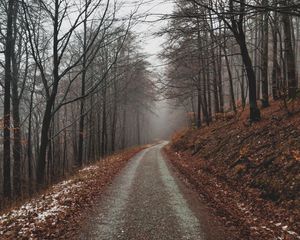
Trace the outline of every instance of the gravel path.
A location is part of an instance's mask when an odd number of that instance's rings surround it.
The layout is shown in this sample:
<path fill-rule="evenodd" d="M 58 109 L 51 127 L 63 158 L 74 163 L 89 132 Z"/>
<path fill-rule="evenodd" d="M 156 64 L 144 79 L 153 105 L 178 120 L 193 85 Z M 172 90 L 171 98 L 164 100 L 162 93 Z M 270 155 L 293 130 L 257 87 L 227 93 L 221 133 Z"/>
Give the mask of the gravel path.
<path fill-rule="evenodd" d="M 136 155 L 114 181 L 103 196 L 96 205 L 92 214 L 87 218 L 86 222 L 82 228 L 79 239 L 124 240 L 173 240 L 177 239 L 204 240 L 233 239 L 226 236 L 226 229 L 220 225 L 201 201 L 196 193 L 186 187 L 168 164 L 161 154 L 161 149 L 165 144 L 160 144 L 145 150 Z"/>

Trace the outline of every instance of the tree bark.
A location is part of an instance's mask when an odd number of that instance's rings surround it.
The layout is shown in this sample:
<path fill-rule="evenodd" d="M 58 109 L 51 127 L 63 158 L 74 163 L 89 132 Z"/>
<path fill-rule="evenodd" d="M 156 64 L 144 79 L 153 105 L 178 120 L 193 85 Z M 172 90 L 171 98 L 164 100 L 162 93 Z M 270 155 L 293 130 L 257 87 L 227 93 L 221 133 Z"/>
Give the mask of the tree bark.
<path fill-rule="evenodd" d="M 201 127 L 201 104 L 202 106 L 201 92 L 199 89 L 197 92 L 197 128 L 200 129 Z"/>
<path fill-rule="evenodd" d="M 263 19 L 262 38 L 262 86 L 262 107 L 264 108 L 269 106 L 269 102 L 268 77 L 268 56 L 269 50 L 268 52 L 269 30 L 268 11 L 266 11 L 263 15 Z M 266 7 L 268 6 L 268 0 L 264 0 L 263 2 L 263 6 Z"/>
<path fill-rule="evenodd" d="M 290 17 L 288 14 L 284 13 L 282 15 L 283 28 L 285 37 L 284 41 L 285 45 L 285 54 L 287 67 L 288 87 L 288 97 L 291 99 L 295 98 L 298 86 L 296 75 L 295 56 L 292 43 L 292 29 Z M 284 3 L 284 6 L 288 6 L 290 1 L 286 0 Z"/>
<path fill-rule="evenodd" d="M 256 91 L 256 84 L 255 73 L 253 69 L 252 62 L 250 57 L 249 54 L 245 40 L 245 36 L 243 32 L 241 35 L 237 36 L 237 38 L 240 48 L 243 61 L 246 71 L 248 79 L 249 85 L 249 94 L 250 114 L 250 120 L 253 121 L 257 121 L 261 120 L 260 111 L 257 106 Z"/>
<path fill-rule="evenodd" d="M 3 146 L 4 180 L 3 193 L 4 191 L 4 197 L 11 198 L 11 166 L 10 168 L 11 162 L 11 149 L 10 151 L 11 125 L 10 127 L 11 121 L 10 122 L 11 112 L 10 107 L 11 101 L 10 96 L 12 77 L 11 60 L 14 46 L 13 45 L 13 17 L 14 9 L 16 2 L 15 0 L 8 0 L 7 17 L 7 26 L 5 40 L 5 65 L 4 88 L 4 118 L 3 116 L 4 121 Z"/>
<path fill-rule="evenodd" d="M 88 8 L 87 2 L 85 2 L 86 6 L 85 11 L 85 16 L 83 24 L 83 56 L 82 65 L 81 84 L 81 96 L 84 96 L 85 94 L 86 71 L 86 58 L 87 52 L 86 54 L 87 44 L 87 6 Z M 83 97 L 80 102 L 80 114 L 79 129 L 78 150 L 78 154 L 77 163 L 78 167 L 81 167 L 83 163 L 83 150 L 84 130 L 84 120 L 85 116 L 84 113 L 84 103 L 85 99 Z"/>
<path fill-rule="evenodd" d="M 229 85 L 230 93 L 230 97 L 232 108 L 235 113 L 237 112 L 235 99 L 234 92 L 233 81 L 231 69 L 230 65 L 226 48 L 227 48 L 226 44 L 226 40 L 224 38 L 224 43 L 223 50 L 226 64 L 228 75 Z"/>
<path fill-rule="evenodd" d="M 241 54 L 247 75 L 249 88 L 249 93 L 250 115 L 250 121 L 255 122 L 255 121 L 259 121 L 261 118 L 260 111 L 257 106 L 256 85 L 256 79 L 255 74 L 252 63 L 247 46 L 246 42 L 246 38 L 244 30 L 244 24 L 245 4 L 245 0 L 241 0 L 239 4 L 240 4 L 239 14 L 239 18 L 237 21 L 233 15 L 231 18 L 231 29 L 238 44 L 239 45 Z M 230 0 L 230 10 L 233 11 L 233 0 Z"/>
<path fill-rule="evenodd" d="M 280 67 L 278 61 L 278 37 L 277 39 L 278 31 L 278 14 L 275 10 L 274 15 L 273 34 L 273 47 L 272 49 L 273 53 L 273 57 L 272 76 L 272 95 L 274 100 L 278 100 L 280 96 L 279 95 L 279 85 Z M 276 3 L 277 0 L 275 0 Z"/>
<path fill-rule="evenodd" d="M 36 173 L 37 178 L 38 188 L 44 187 L 45 183 L 45 172 L 46 160 L 47 148 L 49 141 L 49 131 L 51 123 L 52 117 L 52 110 L 55 103 L 55 100 L 57 93 L 59 81 L 59 67 L 58 44 L 58 29 L 59 25 L 58 21 L 59 15 L 59 1 L 55 0 L 55 13 L 53 25 L 53 80 L 53 84 L 51 94 L 48 98 L 46 102 L 46 106 L 44 114 L 42 123 L 41 138 L 41 142 L 39 151 L 39 155 L 37 165 L 37 175 Z"/>

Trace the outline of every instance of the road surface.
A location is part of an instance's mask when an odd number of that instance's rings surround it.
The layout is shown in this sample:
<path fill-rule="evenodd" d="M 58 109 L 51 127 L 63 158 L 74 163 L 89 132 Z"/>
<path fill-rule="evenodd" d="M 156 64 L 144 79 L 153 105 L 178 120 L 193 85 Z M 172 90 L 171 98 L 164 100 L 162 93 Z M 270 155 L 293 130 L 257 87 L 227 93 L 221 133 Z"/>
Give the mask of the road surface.
<path fill-rule="evenodd" d="M 211 216 L 210 211 L 199 198 L 198 194 L 184 184 L 161 154 L 161 150 L 165 143 L 144 150 L 135 156 L 116 178 L 99 200 L 92 214 L 90 214 L 81 230 L 79 239 L 124 240 L 173 240 L 177 239 L 204 240 L 233 239 L 226 236 L 226 230 Z"/>

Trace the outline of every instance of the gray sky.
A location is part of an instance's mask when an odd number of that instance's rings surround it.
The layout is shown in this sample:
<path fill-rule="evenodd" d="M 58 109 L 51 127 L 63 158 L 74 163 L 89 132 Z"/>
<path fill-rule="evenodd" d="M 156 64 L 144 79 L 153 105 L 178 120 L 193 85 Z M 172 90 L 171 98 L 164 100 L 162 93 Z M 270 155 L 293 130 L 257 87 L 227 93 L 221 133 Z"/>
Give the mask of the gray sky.
<path fill-rule="evenodd" d="M 169 14 L 173 12 L 174 0 L 124 0 L 126 7 L 120 9 L 120 15 L 127 15 L 134 7 L 137 3 L 144 2 L 140 7 L 137 13 L 138 16 L 144 16 L 153 14 L 153 15 L 141 20 L 132 30 L 137 34 L 139 42 L 140 40 L 143 52 L 149 55 L 148 61 L 155 67 L 151 68 L 152 72 L 163 74 L 164 72 L 164 66 L 158 67 L 163 64 L 162 60 L 158 58 L 158 55 L 163 49 L 161 45 L 165 42 L 165 37 L 159 37 L 153 34 L 168 24 L 167 20 L 158 21 L 160 16 L 152 16 L 155 15 Z M 156 103 L 154 109 L 156 115 L 152 115 L 150 122 L 151 122 L 151 137 L 162 139 L 167 138 L 177 129 L 186 125 L 186 121 L 184 109 L 175 109 L 169 106 L 166 100 L 162 100 L 157 102 Z"/>
<path fill-rule="evenodd" d="M 148 59 L 153 66 L 156 66 L 162 64 L 161 60 L 157 56 L 162 50 L 161 44 L 163 44 L 165 40 L 163 37 L 154 36 L 154 33 L 158 31 L 167 24 L 167 20 L 157 21 L 160 18 L 157 16 L 148 16 L 147 18 L 143 19 L 135 26 L 134 25 L 133 31 L 137 34 L 138 38 L 141 42 L 141 45 L 145 53 L 151 55 Z M 138 16 L 144 16 L 154 14 L 169 14 L 172 12 L 174 4 L 172 0 L 123 0 L 125 4 L 126 8 L 130 11 L 134 9 L 134 7 L 140 3 L 142 3 L 137 13 Z M 127 12 L 128 10 L 121 9 L 121 11 Z"/>

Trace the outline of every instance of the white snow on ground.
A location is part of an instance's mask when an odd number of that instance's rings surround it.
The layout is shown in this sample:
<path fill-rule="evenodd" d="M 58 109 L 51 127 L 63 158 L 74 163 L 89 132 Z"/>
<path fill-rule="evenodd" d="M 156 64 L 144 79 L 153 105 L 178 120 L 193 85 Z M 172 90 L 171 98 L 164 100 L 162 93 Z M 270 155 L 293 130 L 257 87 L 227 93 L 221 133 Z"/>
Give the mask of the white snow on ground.
<path fill-rule="evenodd" d="M 81 198 L 82 192 L 87 191 L 97 180 L 94 178 L 99 170 L 100 166 L 96 165 L 91 165 L 81 169 L 75 177 L 69 180 L 63 181 L 53 186 L 45 193 L 26 202 L 21 206 L 9 211 L 4 214 L 0 215 L 0 239 L 40 239 L 39 236 L 40 231 L 49 231 L 47 236 L 50 238 L 55 235 L 58 229 L 55 230 L 55 226 L 59 221 L 64 219 L 68 214 L 77 209 L 81 205 L 78 205 Z M 123 158 L 120 154 L 107 158 L 108 161 L 116 161 Z M 47 234 L 47 232 L 43 232 L 43 234 Z M 54 231 L 50 231 L 51 228 Z"/>
<path fill-rule="evenodd" d="M 89 166 L 78 171 L 80 172 L 84 172 L 96 170 L 100 167 L 98 166 L 93 165 Z"/>
<path fill-rule="evenodd" d="M 77 190 L 82 186 L 82 182 L 74 182 L 74 180 L 67 180 L 69 181 L 64 181 L 52 187 L 52 189 L 47 193 L 35 199 L 29 201 L 17 209 L 9 212 L 0 216 L 0 235 L 7 233 L 17 225 L 21 226 L 18 234 L 21 238 L 23 236 L 25 237 L 32 236 L 31 233 L 33 231 L 41 224 L 45 223 L 54 225 L 57 221 L 60 215 L 66 214 L 66 210 L 70 207 L 69 203 L 72 203 L 68 193 L 73 192 Z"/>

